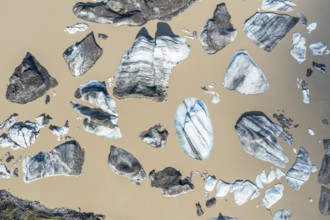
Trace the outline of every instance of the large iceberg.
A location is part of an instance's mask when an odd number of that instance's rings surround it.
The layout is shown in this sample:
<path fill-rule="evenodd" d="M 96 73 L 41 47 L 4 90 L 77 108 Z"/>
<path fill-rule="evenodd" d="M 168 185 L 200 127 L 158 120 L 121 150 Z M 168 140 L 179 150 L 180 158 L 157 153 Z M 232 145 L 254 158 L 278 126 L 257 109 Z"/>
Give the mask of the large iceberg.
<path fill-rule="evenodd" d="M 115 109 L 116 105 L 115 101 L 110 97 L 106 88 L 105 82 L 95 81 L 97 80 L 92 80 L 87 83 L 82 85 L 77 89 L 75 93 L 75 97 L 94 105 L 100 108 L 91 108 L 71 101 L 71 103 L 74 109 L 82 115 L 86 117 L 83 122 L 84 128 L 88 132 L 93 133 L 99 136 L 105 137 L 109 139 L 117 139 L 122 137 L 121 131 L 118 126 L 118 114 Z"/>
<path fill-rule="evenodd" d="M 237 30 L 233 26 L 231 23 L 231 17 L 226 7 L 226 3 L 222 3 L 217 5 L 216 9 L 213 15 L 213 18 L 208 20 L 205 25 L 201 31 L 200 37 L 200 41 L 204 50 L 208 54 L 213 54 L 217 52 L 222 49 L 229 44 L 234 41 L 237 34 Z"/>
<path fill-rule="evenodd" d="M 19 66 L 17 66 L 14 72 L 10 78 L 6 93 L 6 99 L 11 102 L 21 104 L 25 104 L 39 98 L 45 94 L 48 90 L 57 86 L 58 84 L 57 80 L 50 75 L 46 68 L 41 65 L 35 58 L 31 53 L 27 52 L 27 53 L 22 62 Z"/>
<path fill-rule="evenodd" d="M 162 191 L 164 196 L 170 197 L 174 197 L 188 192 L 194 189 L 194 186 L 190 178 L 186 177 L 185 179 L 181 179 L 182 175 L 179 171 L 174 168 L 170 167 L 167 167 L 162 170 L 157 172 L 153 170 L 149 173 L 149 177 L 151 181 L 151 186 L 153 187 L 160 188 Z"/>
<path fill-rule="evenodd" d="M 98 59 L 102 56 L 103 52 L 102 48 L 96 43 L 93 32 L 90 32 L 85 38 L 71 46 L 66 49 L 63 53 L 63 57 L 68 66 L 71 73 L 74 77 L 80 76 L 84 74 L 96 63 Z"/>
<path fill-rule="evenodd" d="M 267 161 L 277 166 L 284 168 L 286 164 L 289 160 L 287 156 L 284 152 L 282 148 L 277 141 L 277 137 L 282 137 L 288 144 L 292 145 L 292 136 L 287 133 L 283 128 L 270 120 L 267 116 L 260 112 L 247 112 L 240 117 L 235 126 L 235 130 L 239 137 L 245 151 L 251 155 L 257 158 L 262 160 Z"/>
<path fill-rule="evenodd" d="M 24 176 L 24 181 L 28 183 L 45 177 L 64 175 L 67 176 L 77 176 L 81 175 L 82 171 L 82 167 L 84 162 L 84 158 L 85 154 L 83 149 L 80 146 L 78 142 L 73 140 L 74 141 L 69 141 L 57 146 L 49 152 L 45 153 L 41 152 L 35 155 L 30 156 L 26 156 L 23 160 L 22 164 Z"/>
<path fill-rule="evenodd" d="M 138 35 L 131 49 L 124 53 L 121 59 L 120 67 L 118 67 L 115 79 L 116 80 L 116 84 L 113 90 L 113 95 L 120 99 L 131 98 L 145 98 L 160 102 L 166 101 L 167 97 L 166 89 L 168 85 L 168 81 L 173 68 L 181 61 L 187 58 L 190 52 L 190 47 L 184 38 L 177 36 L 168 36 L 164 35 L 153 38 L 149 36 Z"/>
<path fill-rule="evenodd" d="M 266 92 L 269 88 L 269 84 L 264 74 L 259 67 L 253 60 L 246 50 L 241 50 L 236 52 L 229 65 L 226 72 L 223 83 L 224 87 L 230 90 L 235 90 L 239 93 L 249 95 L 260 94 Z"/>
<path fill-rule="evenodd" d="M 96 135 L 104 137 L 110 139 L 117 139 L 122 137 L 122 135 L 120 129 L 116 123 L 113 122 L 117 120 L 117 116 L 114 116 L 103 111 L 99 108 L 92 108 L 82 105 L 79 104 L 75 102 L 71 102 L 72 105 L 74 109 L 82 115 L 86 117 L 83 121 L 83 124 L 85 131 L 92 133 Z"/>
<path fill-rule="evenodd" d="M 207 159 L 210 155 L 213 149 L 213 130 L 209 114 L 207 107 L 201 100 L 194 98 L 187 98 L 180 104 L 177 110 L 175 117 L 175 125 L 177 136 L 178 136 L 181 148 L 187 155 L 193 158 L 198 160 L 202 160 Z"/>
<path fill-rule="evenodd" d="M 116 26 L 121 26 L 125 25 L 130 26 L 140 26 L 146 23 L 151 20 L 157 19 L 166 21 L 171 19 L 171 18 L 180 14 L 185 10 L 191 5 L 198 0 L 173 0 L 169 1 L 157 0 L 148 1 L 144 0 L 113 0 L 109 1 L 105 0 L 106 1 L 86 2 L 87 3 L 80 2 L 76 3 L 73 8 L 73 12 L 77 17 L 91 22 L 112 24 Z"/>
<path fill-rule="evenodd" d="M 124 176 L 130 179 L 132 183 L 137 184 L 135 185 L 140 185 L 141 182 L 146 179 L 146 174 L 141 164 L 140 163 L 132 154 L 121 148 L 118 148 L 114 146 L 111 146 L 108 161 L 109 166 L 111 167 L 113 172 L 119 175 Z"/>
<path fill-rule="evenodd" d="M 289 15 L 283 14 L 279 14 L 268 12 L 257 12 L 246 20 L 243 28 L 245 33 L 248 38 L 261 48 L 269 52 L 271 52 L 280 42 L 293 27 L 298 23 L 299 19 L 298 17 L 293 17 Z"/>
<path fill-rule="evenodd" d="M 317 171 L 316 167 L 312 162 L 310 158 L 309 154 L 305 148 L 301 147 L 299 150 L 295 164 L 291 167 L 287 173 L 286 178 L 287 181 L 290 186 L 296 190 L 299 190 L 302 184 L 303 185 L 309 178 L 311 173 Z"/>

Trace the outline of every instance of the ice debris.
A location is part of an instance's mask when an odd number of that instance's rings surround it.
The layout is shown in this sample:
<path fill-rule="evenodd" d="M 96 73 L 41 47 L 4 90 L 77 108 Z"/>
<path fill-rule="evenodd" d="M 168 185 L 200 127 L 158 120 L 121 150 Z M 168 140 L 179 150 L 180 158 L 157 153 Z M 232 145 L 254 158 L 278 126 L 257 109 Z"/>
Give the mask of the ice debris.
<path fill-rule="evenodd" d="M 268 209 L 276 203 L 282 198 L 284 191 L 284 186 L 281 184 L 276 184 L 274 187 L 270 188 L 265 191 L 265 194 L 262 200 L 265 207 Z"/>

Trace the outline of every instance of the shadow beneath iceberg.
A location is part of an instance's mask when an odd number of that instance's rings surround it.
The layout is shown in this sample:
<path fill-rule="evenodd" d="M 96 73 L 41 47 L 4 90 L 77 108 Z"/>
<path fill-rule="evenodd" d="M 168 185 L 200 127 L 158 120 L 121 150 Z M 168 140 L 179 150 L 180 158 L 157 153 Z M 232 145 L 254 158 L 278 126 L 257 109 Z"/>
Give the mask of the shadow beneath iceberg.
<path fill-rule="evenodd" d="M 172 30 L 168 23 L 160 22 L 158 22 L 157 25 L 157 30 L 155 34 L 155 37 L 165 36 L 174 37 L 178 37 L 178 35 L 175 35 Z"/>

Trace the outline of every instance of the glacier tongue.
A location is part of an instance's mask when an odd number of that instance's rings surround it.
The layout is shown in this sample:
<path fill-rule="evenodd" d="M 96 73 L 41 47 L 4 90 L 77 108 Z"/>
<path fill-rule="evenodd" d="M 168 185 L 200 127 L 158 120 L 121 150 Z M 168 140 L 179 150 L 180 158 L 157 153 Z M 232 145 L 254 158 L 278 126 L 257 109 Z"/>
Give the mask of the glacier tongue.
<path fill-rule="evenodd" d="M 259 67 L 253 60 L 246 50 L 241 50 L 236 52 L 229 65 L 226 72 L 223 83 L 224 87 L 230 90 L 235 90 L 239 93 L 249 95 L 260 94 L 266 92 L 269 88 L 269 84 L 264 74 Z"/>
<path fill-rule="evenodd" d="M 187 155 L 193 158 L 198 160 L 202 160 L 207 159 L 210 155 L 213 149 L 213 130 L 210 117 L 208 111 L 207 107 L 201 100 L 194 98 L 187 98 L 180 104 L 177 110 L 175 118 L 175 125 L 177 136 L 178 136 L 181 148 Z"/>

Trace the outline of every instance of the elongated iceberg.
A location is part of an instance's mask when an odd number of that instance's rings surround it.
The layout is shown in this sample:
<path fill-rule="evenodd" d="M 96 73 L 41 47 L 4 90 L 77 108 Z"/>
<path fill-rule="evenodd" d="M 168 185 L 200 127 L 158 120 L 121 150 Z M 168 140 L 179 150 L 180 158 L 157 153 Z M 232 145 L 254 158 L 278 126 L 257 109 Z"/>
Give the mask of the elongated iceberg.
<path fill-rule="evenodd" d="M 198 160 L 202 160 L 207 159 L 210 155 L 213 149 L 213 130 L 209 114 L 207 107 L 201 100 L 194 98 L 187 98 L 180 104 L 177 110 L 175 117 L 175 126 L 177 135 L 179 139 L 181 149 L 189 156 L 193 158 Z"/>

